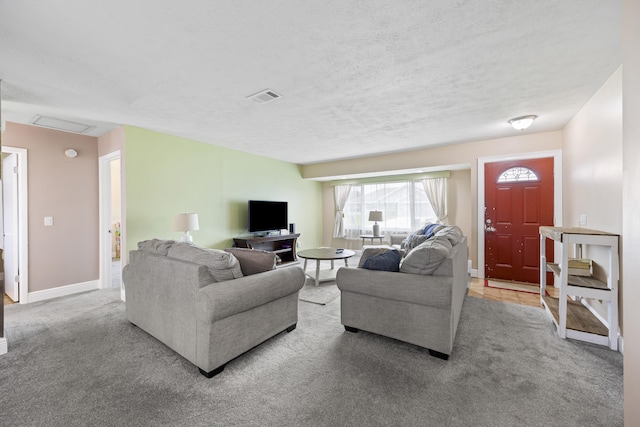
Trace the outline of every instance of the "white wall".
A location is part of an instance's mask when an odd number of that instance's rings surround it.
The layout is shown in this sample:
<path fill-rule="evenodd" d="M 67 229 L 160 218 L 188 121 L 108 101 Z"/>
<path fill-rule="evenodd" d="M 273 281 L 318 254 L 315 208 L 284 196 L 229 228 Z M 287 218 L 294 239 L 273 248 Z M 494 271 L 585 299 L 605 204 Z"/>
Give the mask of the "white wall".
<path fill-rule="evenodd" d="M 638 40 L 640 40 L 640 3 L 636 0 L 625 0 L 623 7 L 623 167 L 623 233 L 622 238 L 624 249 L 622 262 L 623 272 L 627 285 L 625 289 L 623 303 L 623 322 L 627 327 L 624 333 L 624 425 L 629 426 L 640 426 L 640 311 L 638 307 L 640 300 L 640 197 L 639 187 L 640 179 L 640 78 L 640 55 L 638 51 Z"/>
<path fill-rule="evenodd" d="M 623 153 L 622 134 L 622 68 L 620 67 L 591 98 L 572 119 L 564 129 L 563 148 L 563 214 L 564 226 L 578 227 L 580 214 L 587 215 L 587 224 L 582 227 L 618 234 L 622 234 L 622 180 Z M 604 268 L 608 262 L 608 253 L 601 248 L 591 247 L 589 252 L 583 255 L 595 261 L 594 276 L 606 281 L 607 273 Z M 606 306 L 596 301 L 591 301 L 591 305 L 606 319 L 607 313 Z M 622 307 L 624 288 L 622 275 L 619 281 L 619 306 Z M 624 334 L 624 324 L 620 315 L 621 334 Z"/>

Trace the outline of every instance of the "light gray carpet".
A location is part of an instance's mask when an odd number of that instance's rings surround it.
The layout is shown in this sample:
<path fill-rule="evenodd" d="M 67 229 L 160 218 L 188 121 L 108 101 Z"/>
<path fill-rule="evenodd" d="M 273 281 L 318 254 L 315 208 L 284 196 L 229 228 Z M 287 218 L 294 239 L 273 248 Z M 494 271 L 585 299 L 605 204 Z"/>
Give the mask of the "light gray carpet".
<path fill-rule="evenodd" d="M 161 426 L 524 426 L 622 426 L 622 355 L 607 348 L 559 338 L 541 309 L 466 297 L 453 354 L 447 362 L 430 356 L 423 349 L 369 333 L 346 333 L 340 323 L 340 298 L 324 306 L 300 302 L 298 328 L 290 333 L 282 333 L 230 363 L 221 375 L 207 380 L 194 366 L 126 320 L 118 290 L 100 290 L 32 304 L 6 307 L 6 321 L 10 353 L 0 357 L 0 426 Z"/>
<path fill-rule="evenodd" d="M 340 296 L 340 292 L 334 279 L 333 281 L 320 282 L 318 286 L 315 286 L 315 280 L 309 277 L 307 277 L 304 285 L 299 294 L 299 300 L 303 302 L 312 303 L 320 305 L 325 305 L 336 299 Z"/>

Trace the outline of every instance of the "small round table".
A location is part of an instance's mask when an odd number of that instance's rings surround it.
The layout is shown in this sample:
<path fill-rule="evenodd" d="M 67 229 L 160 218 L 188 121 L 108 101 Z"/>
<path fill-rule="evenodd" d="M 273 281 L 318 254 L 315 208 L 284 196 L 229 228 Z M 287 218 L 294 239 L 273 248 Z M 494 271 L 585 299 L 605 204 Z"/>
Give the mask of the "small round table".
<path fill-rule="evenodd" d="M 339 252 L 339 249 L 323 247 L 321 248 L 316 248 L 303 250 L 297 252 L 297 256 L 305 259 L 304 268 L 306 274 L 307 262 L 308 259 L 316 260 L 315 286 L 318 286 L 320 281 L 320 261 L 325 260 L 331 260 L 331 269 L 333 270 L 335 260 L 344 259 L 345 264 L 348 268 L 348 263 L 347 259 L 355 255 L 355 251 L 344 249 Z"/>
<path fill-rule="evenodd" d="M 360 235 L 361 240 L 362 238 L 362 243 L 364 247 L 365 239 L 370 239 L 372 246 L 374 243 L 374 239 L 379 239 L 381 245 L 384 237 L 383 235 L 378 236 L 365 234 Z"/>

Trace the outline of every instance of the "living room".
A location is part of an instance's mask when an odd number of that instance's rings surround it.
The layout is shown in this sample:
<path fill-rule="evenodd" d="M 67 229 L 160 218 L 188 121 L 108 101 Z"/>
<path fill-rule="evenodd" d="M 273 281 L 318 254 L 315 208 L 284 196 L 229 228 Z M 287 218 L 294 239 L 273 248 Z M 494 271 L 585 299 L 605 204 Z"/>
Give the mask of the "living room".
<path fill-rule="evenodd" d="M 634 308 L 640 297 L 628 278 L 635 277 L 638 268 L 632 260 L 638 255 L 636 213 L 638 198 L 632 184 L 637 176 L 637 129 L 633 127 L 632 113 L 637 111 L 638 88 L 627 70 L 637 70 L 638 60 L 628 55 L 634 40 L 630 22 L 637 22 L 637 14 L 625 14 L 622 62 L 584 105 L 562 128 L 543 132 L 530 131 L 497 138 L 477 139 L 446 145 L 363 157 L 297 164 L 147 129 L 142 125 L 123 125 L 97 137 L 63 133 L 13 121 L 7 116 L 6 130 L 2 135 L 2 146 L 28 149 L 29 164 L 29 281 L 28 292 L 35 300 L 46 297 L 51 289 L 64 288 L 68 293 L 100 286 L 98 231 L 98 157 L 120 150 L 123 164 L 123 255 L 145 238 L 179 238 L 170 225 L 175 214 L 184 211 L 198 212 L 201 230 L 194 232 L 194 242 L 212 248 L 228 248 L 233 237 L 246 233 L 246 202 L 252 199 L 289 200 L 289 221 L 295 223 L 302 247 L 328 246 L 343 247 L 357 246 L 360 242 L 332 238 L 335 210 L 332 183 L 343 176 L 381 174 L 418 169 L 450 171 L 450 223 L 458 224 L 469 238 L 469 251 L 473 270 L 479 270 L 479 230 L 478 198 L 479 160 L 514 158 L 561 152 L 562 182 L 562 225 L 577 226 L 580 214 L 588 214 L 588 227 L 622 235 L 621 314 L 621 333 L 624 339 L 625 373 L 625 421 L 631 426 L 638 418 L 637 409 L 628 404 L 638 393 L 638 367 L 630 362 L 638 354 L 637 333 L 631 326 L 638 321 Z M 78 158 L 70 159 L 58 154 L 73 146 L 79 153 Z M 54 228 L 42 228 L 42 217 L 54 216 Z M 56 204 L 62 201 L 75 207 L 57 212 Z M 624 5 L 637 13 L 637 6 Z"/>

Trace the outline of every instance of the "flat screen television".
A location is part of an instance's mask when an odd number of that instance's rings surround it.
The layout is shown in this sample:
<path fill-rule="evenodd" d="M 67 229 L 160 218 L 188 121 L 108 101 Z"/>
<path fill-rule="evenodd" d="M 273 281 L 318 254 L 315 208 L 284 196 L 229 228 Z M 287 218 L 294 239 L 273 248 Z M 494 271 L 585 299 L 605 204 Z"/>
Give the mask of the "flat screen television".
<path fill-rule="evenodd" d="M 248 204 L 248 228 L 250 233 L 255 233 L 286 229 L 288 228 L 288 202 L 278 201 L 264 201 L 250 200 Z"/>

